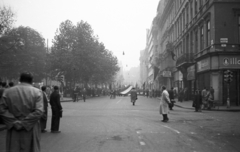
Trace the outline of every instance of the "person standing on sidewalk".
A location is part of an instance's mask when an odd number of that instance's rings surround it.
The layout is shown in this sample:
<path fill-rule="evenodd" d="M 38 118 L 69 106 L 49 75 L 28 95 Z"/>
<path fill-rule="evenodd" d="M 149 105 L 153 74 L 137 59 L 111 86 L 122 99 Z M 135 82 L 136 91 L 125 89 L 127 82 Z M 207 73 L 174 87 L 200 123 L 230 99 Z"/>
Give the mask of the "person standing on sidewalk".
<path fill-rule="evenodd" d="M 51 132 L 54 133 L 60 133 L 59 129 L 60 119 L 62 116 L 62 107 L 60 101 L 59 87 L 58 86 L 54 86 L 54 91 L 50 96 L 50 103 L 52 110 L 52 115 L 51 128 Z"/>
<path fill-rule="evenodd" d="M 200 90 L 197 89 L 195 92 L 193 104 L 195 108 L 195 112 L 199 112 L 197 111 L 201 112 L 202 98 L 202 94 L 201 96 Z"/>
<path fill-rule="evenodd" d="M 48 100 L 46 92 L 46 86 L 42 86 L 41 88 L 43 96 L 43 101 L 44 113 L 40 120 L 41 126 L 41 132 L 43 133 L 47 132 L 46 129 L 47 120 L 48 114 Z"/>
<path fill-rule="evenodd" d="M 208 97 L 208 92 L 206 88 L 205 86 L 201 93 L 202 99 L 203 109 L 207 108 L 207 97 L 208 99 L 207 95 Z"/>
<path fill-rule="evenodd" d="M 183 102 L 183 98 L 184 94 L 182 87 L 181 89 L 180 87 L 178 95 L 178 100 L 179 102 Z"/>
<path fill-rule="evenodd" d="M 5 90 L 3 94 L 2 99 L 0 102 L 0 115 L 3 119 L 3 120 L 7 127 L 6 144 L 6 152 L 40 152 L 40 134 L 41 136 L 40 129 L 41 129 L 40 125 L 40 121 L 39 121 L 43 114 L 43 102 L 42 91 L 32 86 L 33 76 L 29 73 L 22 73 L 20 76 L 20 84 Z"/>
<path fill-rule="evenodd" d="M 163 118 L 162 122 L 168 122 L 169 120 L 168 116 L 169 110 L 170 99 L 169 98 L 169 93 L 167 91 L 165 86 L 162 86 L 162 94 L 160 100 L 160 105 L 159 110 L 160 114 L 164 115 L 163 116 Z"/>
<path fill-rule="evenodd" d="M 170 102 L 169 107 L 170 108 L 168 109 L 173 110 L 172 108 L 174 107 L 174 93 L 173 88 L 172 86 L 171 90 L 168 91 L 171 104 Z"/>

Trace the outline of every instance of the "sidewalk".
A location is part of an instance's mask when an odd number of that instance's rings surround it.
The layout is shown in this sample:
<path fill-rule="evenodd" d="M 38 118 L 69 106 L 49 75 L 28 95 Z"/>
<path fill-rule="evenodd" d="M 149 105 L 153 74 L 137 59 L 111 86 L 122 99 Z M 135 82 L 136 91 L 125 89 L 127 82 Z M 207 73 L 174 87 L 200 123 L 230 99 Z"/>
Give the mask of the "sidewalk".
<path fill-rule="evenodd" d="M 73 100 L 73 99 L 69 97 L 65 97 L 60 101 L 63 102 L 72 102 Z M 0 131 L 5 130 L 6 129 L 6 125 L 2 124 L 0 124 Z M 82 100 L 82 98 L 78 99 L 81 100 Z M 89 98 L 89 97 L 88 96 L 88 98 Z"/>
<path fill-rule="evenodd" d="M 219 108 L 217 107 L 210 110 L 206 110 L 209 111 L 223 111 L 236 112 L 240 112 L 240 106 L 230 106 L 230 108 L 227 108 L 227 106 L 219 106 Z M 177 99 L 175 105 L 177 107 L 188 109 L 190 109 L 194 110 L 194 106 L 193 108 L 192 105 L 193 101 L 189 100 L 189 101 L 178 102 Z"/>

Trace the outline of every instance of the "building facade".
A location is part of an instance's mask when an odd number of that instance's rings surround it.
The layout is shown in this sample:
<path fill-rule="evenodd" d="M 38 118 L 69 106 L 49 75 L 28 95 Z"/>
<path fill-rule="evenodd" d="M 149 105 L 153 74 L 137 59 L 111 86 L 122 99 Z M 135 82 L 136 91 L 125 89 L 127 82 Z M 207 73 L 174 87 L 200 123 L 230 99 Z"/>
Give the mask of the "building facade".
<path fill-rule="evenodd" d="M 224 105 L 227 99 L 228 93 L 227 89 L 229 88 L 230 98 L 231 104 L 239 105 L 240 97 L 240 0 L 160 0 L 158 8 L 158 13 L 156 17 L 158 30 L 158 48 L 160 64 L 160 71 L 158 76 L 164 86 L 165 85 L 178 88 L 178 90 L 185 89 L 185 100 L 192 99 L 193 90 L 213 87 L 215 100 L 221 101 Z M 231 70 L 233 73 L 233 80 L 228 88 L 228 83 L 224 82 L 224 70 Z"/>

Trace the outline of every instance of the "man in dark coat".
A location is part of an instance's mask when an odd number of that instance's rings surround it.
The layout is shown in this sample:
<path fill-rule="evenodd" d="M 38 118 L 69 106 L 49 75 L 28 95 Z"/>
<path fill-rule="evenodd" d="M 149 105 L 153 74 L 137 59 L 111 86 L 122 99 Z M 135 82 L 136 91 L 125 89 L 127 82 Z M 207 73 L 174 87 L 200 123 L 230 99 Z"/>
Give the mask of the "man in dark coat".
<path fill-rule="evenodd" d="M 60 119 L 62 116 L 62 107 L 60 101 L 59 87 L 58 86 L 54 86 L 54 91 L 50 96 L 50 103 L 52 111 L 52 115 L 51 128 L 51 132 L 54 133 L 60 133 L 59 129 Z"/>
<path fill-rule="evenodd" d="M 202 96 L 200 90 L 196 90 L 195 92 L 194 99 L 193 107 L 195 107 L 195 112 L 199 112 L 197 111 L 201 112 L 202 100 Z"/>
<path fill-rule="evenodd" d="M 134 106 L 135 104 L 135 103 L 137 99 L 137 92 L 134 87 L 133 89 L 132 87 L 131 94 L 131 101 Z"/>
<path fill-rule="evenodd" d="M 46 93 L 46 86 L 42 86 L 41 89 L 42 89 L 43 97 L 43 105 L 44 111 L 43 115 L 40 120 L 41 126 L 41 132 L 44 133 L 46 132 L 45 128 L 46 129 L 47 120 L 48 112 L 48 99 Z"/>
<path fill-rule="evenodd" d="M 172 110 L 174 109 L 172 109 L 174 105 L 174 92 L 172 87 L 171 90 L 168 91 L 171 104 L 170 102 L 169 107 L 169 109 Z"/>

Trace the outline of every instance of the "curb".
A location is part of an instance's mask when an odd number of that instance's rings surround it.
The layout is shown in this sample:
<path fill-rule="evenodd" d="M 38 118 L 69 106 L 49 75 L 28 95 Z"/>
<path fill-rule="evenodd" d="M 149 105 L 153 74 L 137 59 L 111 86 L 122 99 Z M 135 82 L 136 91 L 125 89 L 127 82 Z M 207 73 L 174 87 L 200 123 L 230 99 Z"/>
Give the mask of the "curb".
<path fill-rule="evenodd" d="M 207 111 L 219 111 L 232 112 L 240 112 L 240 109 L 214 109 L 208 110 L 204 109 Z M 179 107 L 185 109 L 189 109 L 194 110 L 194 108 L 185 107 L 175 104 L 174 105 L 174 106 Z"/>

